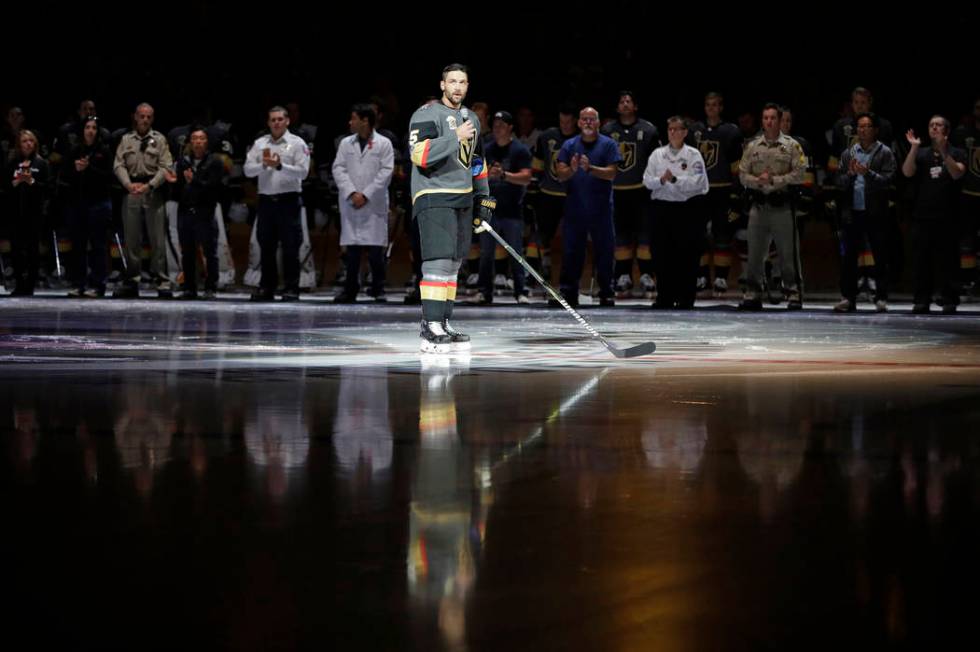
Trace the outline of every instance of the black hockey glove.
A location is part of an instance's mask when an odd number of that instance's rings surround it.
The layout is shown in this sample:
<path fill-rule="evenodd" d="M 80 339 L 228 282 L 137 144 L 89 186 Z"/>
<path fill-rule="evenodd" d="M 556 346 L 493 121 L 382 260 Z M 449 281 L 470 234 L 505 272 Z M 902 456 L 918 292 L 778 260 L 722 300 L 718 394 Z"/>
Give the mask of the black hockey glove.
<path fill-rule="evenodd" d="M 483 222 L 490 223 L 496 206 L 496 199 L 487 195 L 477 195 L 474 199 L 474 215 L 473 219 L 474 229 L 478 233 L 484 231 L 481 227 Z"/>

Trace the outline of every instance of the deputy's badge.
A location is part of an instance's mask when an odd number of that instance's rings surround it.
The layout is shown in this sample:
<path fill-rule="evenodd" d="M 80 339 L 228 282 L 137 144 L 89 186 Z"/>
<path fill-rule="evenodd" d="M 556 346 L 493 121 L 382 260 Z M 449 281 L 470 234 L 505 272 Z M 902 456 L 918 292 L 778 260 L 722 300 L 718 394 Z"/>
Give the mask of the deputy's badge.
<path fill-rule="evenodd" d="M 698 148 L 705 162 L 706 169 L 711 169 L 718 163 L 718 156 L 720 149 L 720 143 L 717 141 L 698 141 Z M 701 135 L 699 131 L 696 135 L 697 136 Z"/>
<path fill-rule="evenodd" d="M 623 142 L 619 144 L 620 155 L 622 159 L 619 164 L 619 170 L 624 172 L 633 168 L 636 163 L 636 143 L 629 143 Z"/>
<path fill-rule="evenodd" d="M 458 128 L 457 122 L 455 116 L 449 115 L 446 119 L 450 129 L 454 131 Z"/>

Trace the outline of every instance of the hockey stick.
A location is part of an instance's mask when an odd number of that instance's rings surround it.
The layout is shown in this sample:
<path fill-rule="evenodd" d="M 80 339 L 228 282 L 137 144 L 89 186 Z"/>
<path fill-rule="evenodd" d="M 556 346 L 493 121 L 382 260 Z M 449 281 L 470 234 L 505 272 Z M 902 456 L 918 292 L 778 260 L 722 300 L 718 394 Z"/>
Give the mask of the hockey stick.
<path fill-rule="evenodd" d="M 121 262 L 123 267 L 124 273 L 128 273 L 128 264 L 122 245 L 121 240 L 119 236 L 118 231 L 114 231 L 113 233 L 118 252 L 119 252 Z"/>
<path fill-rule="evenodd" d="M 657 349 L 654 342 L 647 342 L 624 349 L 620 349 L 612 344 L 592 327 L 579 313 L 568 304 L 564 297 L 542 278 L 525 259 L 521 256 L 499 235 L 487 221 L 483 221 L 479 218 L 474 218 L 474 224 L 479 232 L 486 231 L 519 263 L 548 291 L 555 300 L 579 322 L 593 337 L 599 341 L 617 358 L 630 358 L 651 354 Z"/>
<path fill-rule="evenodd" d="M 56 264 L 56 277 L 61 279 L 63 275 L 62 265 L 61 265 L 57 234 L 56 230 L 53 229 L 52 232 L 55 262 Z"/>

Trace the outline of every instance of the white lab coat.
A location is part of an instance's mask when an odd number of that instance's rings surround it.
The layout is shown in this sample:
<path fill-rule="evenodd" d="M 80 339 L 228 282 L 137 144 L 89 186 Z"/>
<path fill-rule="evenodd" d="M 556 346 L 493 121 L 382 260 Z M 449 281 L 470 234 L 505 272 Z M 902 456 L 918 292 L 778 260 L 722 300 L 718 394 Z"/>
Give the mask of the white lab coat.
<path fill-rule="evenodd" d="M 341 140 L 332 169 L 337 188 L 341 217 L 340 245 L 386 246 L 388 242 L 388 189 L 393 173 L 393 146 L 390 140 L 374 131 L 370 137 L 369 143 L 362 152 L 355 133 Z M 367 199 L 367 203 L 359 209 L 355 209 L 350 199 L 350 194 L 360 191 Z"/>

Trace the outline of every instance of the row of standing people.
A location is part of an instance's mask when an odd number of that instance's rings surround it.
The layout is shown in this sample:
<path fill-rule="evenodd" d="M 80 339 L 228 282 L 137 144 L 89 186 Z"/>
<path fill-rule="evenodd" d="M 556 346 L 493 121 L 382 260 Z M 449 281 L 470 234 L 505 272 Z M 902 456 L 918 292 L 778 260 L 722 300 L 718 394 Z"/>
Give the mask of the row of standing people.
<path fill-rule="evenodd" d="M 491 163 L 489 177 L 496 194 L 506 199 L 499 204 L 500 215 L 510 212 L 506 219 L 519 218 L 523 212 L 521 205 L 528 196 L 524 195 L 528 186 L 537 191 L 533 199 L 535 222 L 532 238 L 527 247 L 530 260 L 542 260 L 563 213 L 589 211 L 580 203 L 584 196 L 566 202 L 567 179 L 559 178 L 559 151 L 564 142 L 577 133 L 574 115 L 561 114 L 559 127 L 540 134 L 532 158 L 533 177 L 527 173 L 527 151 L 509 143 L 521 144 L 513 136 L 514 119 L 506 112 L 498 112 L 493 121 L 495 147 L 488 147 L 488 159 Z M 620 95 L 618 106 L 619 119 L 608 123 L 602 129 L 602 134 L 611 136 L 618 146 L 620 158 L 613 181 L 613 248 L 615 289 L 619 293 L 629 289 L 635 257 L 640 272 L 638 284 L 647 292 L 652 291 L 653 278 L 664 275 L 655 273 L 650 224 L 658 224 L 647 219 L 650 206 L 649 189 L 643 187 L 642 176 L 647 161 L 654 148 L 660 144 L 659 133 L 653 125 L 637 117 L 637 104 L 632 93 L 626 92 Z M 687 141 L 701 151 L 710 185 L 710 192 L 700 203 L 695 222 L 706 223 L 710 230 L 709 251 L 714 263 L 714 288 L 722 292 L 727 288 L 728 273 L 734 256 L 733 235 L 738 232 L 739 223 L 730 219 L 746 212 L 739 209 L 736 190 L 739 185 L 738 163 L 741 159 L 742 139 L 739 129 L 735 125 L 721 121 L 722 97 L 712 92 L 705 99 L 705 121 L 693 123 L 688 131 Z M 887 298 L 888 264 L 887 238 L 875 232 L 874 224 L 882 225 L 879 219 L 870 226 L 861 222 L 856 227 L 852 225 L 854 212 L 847 209 L 854 189 L 847 189 L 848 181 L 855 180 L 851 171 L 837 173 L 839 162 L 850 150 L 860 134 L 853 118 L 844 118 L 832 130 L 831 151 L 846 141 L 850 146 L 838 156 L 829 158 L 826 169 L 835 174 L 830 178 L 833 185 L 840 185 L 839 201 L 842 260 L 842 294 L 846 300 L 854 293 L 850 291 L 849 271 L 852 262 L 864 251 L 870 248 L 880 263 L 876 266 L 879 290 L 876 299 L 882 304 Z M 161 269 L 160 257 L 165 250 L 156 225 L 161 222 L 161 193 L 157 192 L 163 182 L 146 174 L 145 160 L 163 157 L 167 139 L 158 133 L 151 137 L 140 135 L 140 118 L 137 110 L 135 137 L 129 144 L 130 151 L 124 156 L 131 164 L 122 166 L 127 175 L 131 171 L 124 206 L 124 232 L 138 232 L 138 221 L 145 219 L 152 252 L 151 268 Z M 63 165 L 63 177 L 69 186 L 78 181 L 80 190 L 73 190 L 86 195 L 86 204 L 81 212 L 82 218 L 71 220 L 73 240 L 85 243 L 87 227 L 89 234 L 98 232 L 105 221 L 105 193 L 101 183 L 91 179 L 107 178 L 103 167 L 106 156 L 100 152 L 89 152 L 77 158 L 78 150 L 66 155 L 73 161 Z M 607 233 L 584 233 L 570 232 L 565 235 L 568 265 L 563 266 L 562 285 L 572 295 L 570 278 L 580 266 L 575 259 L 584 255 L 586 239 L 599 237 L 602 243 L 596 256 L 597 260 L 608 251 Z M 9 177 L 12 187 L 19 187 L 21 196 L 14 204 L 31 211 L 50 179 L 45 179 L 46 170 L 38 168 L 30 181 L 21 187 L 16 169 Z M 88 253 L 89 287 L 79 286 L 78 292 L 100 293 L 105 287 L 99 287 L 100 265 L 104 266 L 104 239 L 89 237 Z M 28 271 L 22 286 L 31 286 L 36 278 L 36 246 L 19 247 L 15 248 L 15 268 Z M 484 237 L 484 245 L 481 249 L 481 296 L 492 297 L 492 283 L 493 244 Z M 787 262 L 794 264 L 794 278 L 798 276 L 798 236 L 792 240 L 782 236 L 784 246 L 775 249 L 787 253 L 778 258 L 783 272 L 788 272 Z M 375 285 L 383 285 L 383 258 L 377 250 L 385 243 L 384 238 L 374 238 L 377 243 L 368 251 Z M 129 269 L 139 269 L 142 238 L 127 238 L 125 261 Z M 976 198 L 976 173 L 971 165 L 971 174 L 963 185 L 964 205 L 969 205 L 967 198 Z M 37 154 L 39 143 L 28 136 L 26 146 L 34 150 L 27 171 L 44 164 Z M 884 149 L 891 149 L 883 142 L 893 142 L 891 125 L 878 119 L 877 131 L 881 132 Z M 857 88 L 852 99 L 857 108 L 870 108 L 870 95 Z M 970 149 L 970 156 L 975 158 L 974 138 L 957 129 L 960 141 Z M 697 277 L 697 288 L 704 288 L 708 275 L 707 265 L 702 264 Z M 279 234 L 278 240 L 292 248 L 295 237 L 293 230 Z M 349 284 L 339 299 L 343 301 L 353 300 L 357 290 L 355 280 L 352 288 Z M 96 135 L 100 145 L 88 144 L 84 147 L 105 148 L 105 128 L 97 128 Z M 599 282 L 600 299 L 613 300 L 603 277 Z M 182 169 L 175 180 L 179 196 L 182 191 L 187 171 Z M 351 201 L 346 192 L 340 194 L 340 212 L 350 208 Z M 763 250 L 762 256 L 751 256 L 745 260 L 765 260 L 767 244 L 756 244 L 755 250 Z M 677 251 L 667 241 L 660 246 L 668 257 Z M 32 234 L 14 233 L 17 242 L 32 241 Z M 194 162 L 186 156 L 180 158 L 174 168 Z M 140 166 L 134 147 L 142 149 L 144 168 Z M 287 296 L 292 299 L 298 291 L 287 282 Z M 515 287 L 522 285 L 519 268 L 515 268 Z M 260 238 L 268 242 L 273 234 L 259 231 Z M 259 205 L 270 203 L 261 196 L 271 194 L 259 191 Z M 524 225 L 517 223 L 510 229 L 522 234 Z M 206 229 L 196 239 L 206 241 L 210 239 Z M 143 113 L 149 112 L 152 126 L 152 107 L 140 106 Z M 794 300 L 790 281 L 790 305 L 795 307 L 799 302 Z M 93 163 L 91 169 L 78 169 L 91 159 Z M 745 307 L 753 307 L 755 298 L 747 291 L 747 298 L 753 300 Z M 129 283 L 120 294 L 125 296 L 133 287 Z M 16 219 L 15 224 L 29 227 L 29 222 Z M 949 265 L 940 267 L 946 278 L 955 274 L 945 272 Z M 289 266 L 294 257 L 288 254 L 283 261 Z M 355 251 L 348 261 L 359 258 L 359 252 Z M 924 249 L 916 248 L 917 261 Z M 952 259 L 948 252 L 941 257 L 946 261 Z M 160 288 L 167 292 L 166 281 L 162 281 Z M 798 139 L 803 149 L 807 149 L 804 139 Z M 346 245 L 344 234 L 345 229 L 341 229 L 342 243 Z M 598 271 L 606 268 L 604 257 Z M 192 195 L 197 184 L 191 183 L 190 190 Z M 870 185 L 882 186 L 881 179 Z M 356 279 L 358 275 L 347 274 L 349 279 Z M 121 167 L 114 166 L 118 178 Z M 958 258 L 968 262 L 969 257 L 965 255 Z M 924 270 L 926 266 L 917 264 L 915 268 Z M 582 221 L 565 221 L 569 224 L 578 224 Z M 964 157 L 953 149 L 953 156 Z M 518 289 L 518 300 L 525 295 Z M 948 245 L 950 237 L 940 239 Z M 287 270 L 286 277 L 293 276 L 291 270 Z M 17 164 L 24 170 L 24 160 Z M 863 184 L 859 178 L 856 184 L 860 188 Z M 265 224 L 273 224 L 276 220 L 267 220 Z M 264 294 L 268 296 L 268 287 L 264 287 Z M 166 170 L 162 179 L 168 181 Z M 497 122 L 502 133 L 498 136 Z M 184 233 L 195 229 L 183 228 Z M 383 292 L 376 287 L 373 293 Z M 514 168 L 505 171 L 502 166 Z M 75 249 L 86 250 L 84 245 Z M 356 233 L 356 227 L 348 232 Z M 375 201 L 373 208 L 381 203 Z M 785 115 L 782 124 L 785 130 Z M 741 229 L 747 234 L 750 229 Z M 397 148 L 392 152 L 397 156 Z"/>
<path fill-rule="evenodd" d="M 773 261 L 773 277 L 787 296 L 790 309 L 801 307 L 803 286 L 799 252 L 799 216 L 821 210 L 835 223 L 841 250 L 841 309 L 852 309 L 857 292 L 857 261 L 875 260 L 869 271 L 877 310 L 886 310 L 891 261 L 902 252 L 894 250 L 895 206 L 900 199 L 895 186 L 902 187 L 912 219 L 915 302 L 919 312 L 931 302 L 934 269 L 939 272 L 945 310 L 954 311 L 958 262 L 968 282 L 975 273 L 980 166 L 974 126 L 964 125 L 952 132 L 947 119 L 937 116 L 946 133 L 931 133 L 929 147 L 922 147 L 913 130 L 897 143 L 890 123 L 871 113 L 871 94 L 861 87 L 852 93 L 852 115 L 841 118 L 827 134 L 831 155 L 824 166 L 815 166 L 810 143 L 791 134 L 792 116 L 786 108 L 770 104 L 763 112 L 763 132 L 747 139 L 738 127 L 721 119 L 723 97 L 715 92 L 705 96 L 705 120 L 691 123 L 686 142 L 701 152 L 711 187 L 706 197 L 692 198 L 692 227 L 707 228 L 707 238 L 694 237 L 705 245 L 694 287 L 701 291 L 709 286 L 709 263 L 714 262 L 714 288 L 719 295 L 727 290 L 729 273 L 737 251 L 742 260 L 743 309 L 761 309 L 761 295 L 772 290 L 772 280 L 759 272 Z M 629 295 L 634 258 L 640 273 L 639 284 L 649 298 L 655 279 L 678 252 L 674 242 L 654 233 L 662 226 L 642 176 L 650 156 L 659 143 L 657 128 L 636 116 L 637 104 L 631 91 L 619 95 L 619 118 L 605 124 L 600 132 L 613 138 L 620 150 L 619 170 L 613 180 L 612 219 L 617 296 Z M 533 163 L 540 182 L 532 201 L 534 226 L 527 245 L 529 259 L 547 260 L 546 251 L 559 223 L 572 224 L 582 205 L 582 197 L 569 198 L 569 179 L 559 175 L 559 156 L 564 143 L 581 135 L 571 109 L 563 109 L 559 126 L 538 135 Z M 609 248 L 604 234 L 592 234 L 600 303 L 613 302 L 604 275 Z M 924 159 L 902 176 L 874 167 L 894 157 Z M 566 259 L 584 255 L 584 238 L 564 235 Z M 577 285 L 562 271 L 563 285 L 571 301 L 577 299 Z M 871 171 L 850 161 L 874 151 Z M 779 174 L 766 175 L 765 167 L 780 167 Z M 488 284 L 488 274 L 481 274 L 481 286 Z M 865 202 L 872 202 L 876 209 L 868 213 Z M 950 160 L 948 168 L 935 163 Z"/>

